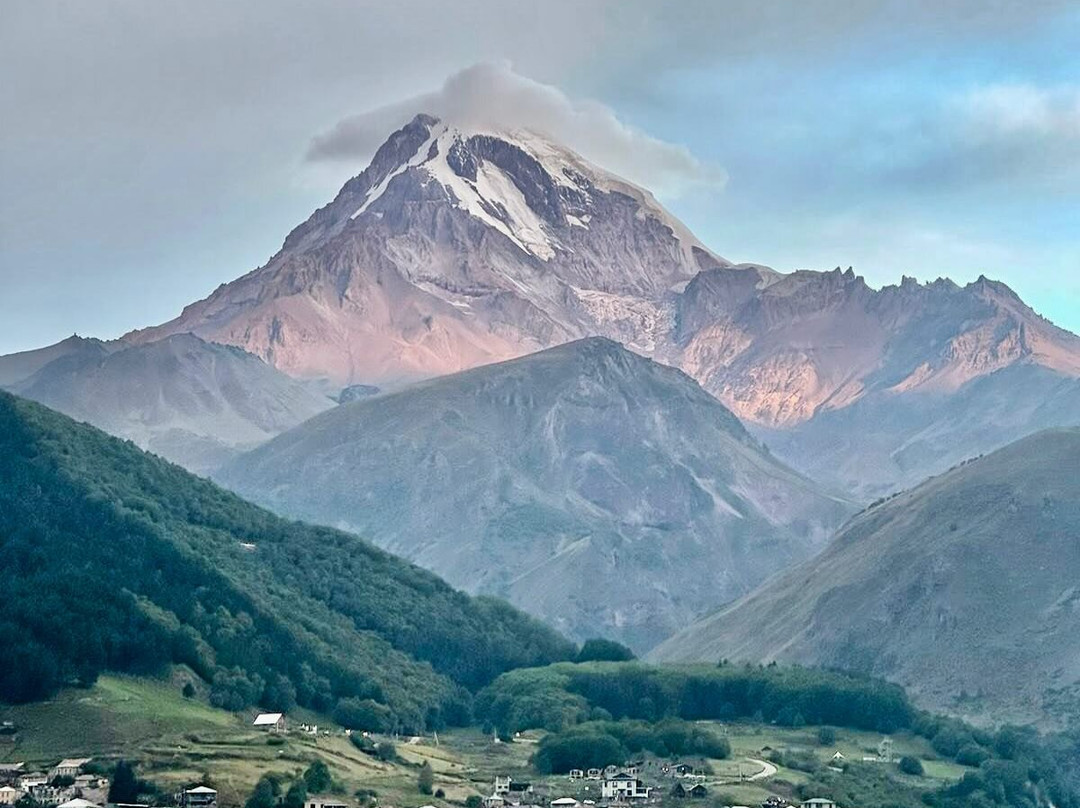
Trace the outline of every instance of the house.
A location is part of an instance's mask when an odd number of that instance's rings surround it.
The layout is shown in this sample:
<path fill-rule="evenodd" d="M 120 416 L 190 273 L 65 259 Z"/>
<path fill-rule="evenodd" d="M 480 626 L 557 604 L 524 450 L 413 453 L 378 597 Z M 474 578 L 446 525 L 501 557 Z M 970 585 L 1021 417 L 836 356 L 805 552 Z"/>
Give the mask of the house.
<path fill-rule="evenodd" d="M 575 798 L 569 797 L 563 797 L 553 800 L 550 804 L 551 808 L 579 808 L 580 804 Z"/>
<path fill-rule="evenodd" d="M 601 795 L 603 799 L 612 800 L 618 800 L 648 798 L 650 790 L 637 778 L 625 773 L 619 773 L 603 781 L 601 788 Z"/>
<path fill-rule="evenodd" d="M 16 802 L 23 796 L 23 792 L 11 786 L 0 787 L 0 805 L 12 805 Z"/>
<path fill-rule="evenodd" d="M 29 792 L 30 796 L 38 803 L 48 805 L 55 805 L 72 801 L 76 798 L 75 789 L 71 786 L 57 786 L 45 784 L 33 786 Z M 84 803 L 89 801 L 82 800 Z"/>
<path fill-rule="evenodd" d="M 512 781 L 509 785 L 509 793 L 515 795 L 520 795 L 530 793 L 534 790 L 531 783 L 526 781 Z"/>
<path fill-rule="evenodd" d="M 182 792 L 180 801 L 182 808 L 216 808 L 218 794 L 215 789 L 200 785 L 196 787 L 188 789 Z"/>
<path fill-rule="evenodd" d="M 569 779 L 574 780 L 579 780 L 584 778 L 584 774 L 583 770 L 579 769 L 571 769 L 569 773 Z"/>
<path fill-rule="evenodd" d="M 284 714 L 280 713 L 260 713 L 255 718 L 252 726 L 258 729 L 266 731 L 282 733 L 286 731 L 286 723 Z"/>
<path fill-rule="evenodd" d="M 591 768 L 587 770 L 586 777 L 587 779 L 598 780 L 602 779 L 602 773 L 601 769 L 597 768 Z"/>
<path fill-rule="evenodd" d="M 687 786 L 682 783 L 676 783 L 671 793 L 673 797 L 680 798 L 686 798 L 701 799 L 708 797 L 708 791 L 705 785 L 699 783 Z"/>
<path fill-rule="evenodd" d="M 671 768 L 676 776 L 684 777 L 693 774 L 693 768 L 690 764 L 680 763 Z"/>
<path fill-rule="evenodd" d="M 25 765 L 22 761 L 15 763 L 0 763 L 0 780 L 10 780 L 22 774 Z"/>
<path fill-rule="evenodd" d="M 823 798 L 812 798 L 804 801 L 800 804 L 801 808 L 840 808 L 834 801 Z"/>
<path fill-rule="evenodd" d="M 841 762 L 846 759 L 842 752 L 838 750 L 834 754 L 831 759 L 836 762 Z"/>
<path fill-rule="evenodd" d="M 48 783 L 49 778 L 47 774 L 43 772 L 34 772 L 21 775 L 17 778 L 15 783 L 16 787 L 24 791 L 29 791 L 35 787 L 44 785 Z"/>
<path fill-rule="evenodd" d="M 603 775 L 605 778 L 609 778 L 619 773 L 620 769 L 614 765 L 609 765 L 603 768 Z"/>
<path fill-rule="evenodd" d="M 511 789 L 512 779 L 510 776 L 504 776 L 496 775 L 494 779 L 494 786 L 493 795 L 503 795 L 509 793 Z"/>
<path fill-rule="evenodd" d="M 101 808 L 98 805 L 87 800 L 79 798 L 75 798 L 63 803 L 58 806 L 58 808 Z"/>
<path fill-rule="evenodd" d="M 310 799 L 305 802 L 305 808 L 347 808 L 346 804 L 336 800 L 326 799 Z"/>
<path fill-rule="evenodd" d="M 878 759 L 884 762 L 891 762 L 893 758 L 893 741 L 889 738 L 883 738 L 878 745 Z"/>
<path fill-rule="evenodd" d="M 497 794 L 493 794 L 484 798 L 482 803 L 484 808 L 504 808 L 506 801 L 502 795 Z"/>
<path fill-rule="evenodd" d="M 49 771 L 49 780 L 59 777 L 68 777 L 73 778 L 77 776 L 85 765 L 91 762 L 91 758 L 83 759 L 64 759 Z"/>

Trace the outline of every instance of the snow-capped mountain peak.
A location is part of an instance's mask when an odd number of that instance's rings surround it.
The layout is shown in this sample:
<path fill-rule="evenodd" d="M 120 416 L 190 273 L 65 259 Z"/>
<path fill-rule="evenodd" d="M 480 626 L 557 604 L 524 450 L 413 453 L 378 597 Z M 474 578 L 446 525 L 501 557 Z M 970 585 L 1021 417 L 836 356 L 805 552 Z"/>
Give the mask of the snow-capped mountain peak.
<path fill-rule="evenodd" d="M 681 248 L 684 260 L 691 266 L 697 265 L 696 251 L 720 266 L 727 263 L 713 254 L 657 202 L 649 192 L 595 166 L 576 153 L 530 130 L 469 129 L 420 114 L 402 131 L 413 130 L 411 154 L 398 153 L 399 164 L 384 170 L 377 155 L 366 189 L 352 201 L 357 203 L 349 218 L 354 219 L 370 211 L 378 213 L 378 202 L 397 179 L 411 170 L 423 176 L 425 186 L 433 182 L 444 192 L 449 203 L 509 238 L 520 250 L 547 262 L 560 250 L 572 252 L 573 248 L 562 236 L 570 227 L 588 231 L 599 195 L 618 194 L 636 203 L 638 218 L 651 219 L 669 230 Z"/>

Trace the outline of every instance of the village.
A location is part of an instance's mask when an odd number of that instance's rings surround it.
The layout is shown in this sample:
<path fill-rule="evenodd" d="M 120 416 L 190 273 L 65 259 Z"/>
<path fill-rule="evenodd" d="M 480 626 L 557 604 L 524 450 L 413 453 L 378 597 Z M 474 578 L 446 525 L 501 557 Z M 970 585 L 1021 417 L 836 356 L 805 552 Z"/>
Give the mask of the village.
<path fill-rule="evenodd" d="M 778 767 L 764 760 L 746 760 L 728 780 L 716 777 L 702 761 L 667 761 L 644 758 L 602 768 L 574 768 L 562 775 L 525 779 L 498 772 L 485 784 L 473 781 L 474 792 L 459 800 L 449 800 L 440 788 L 433 793 L 445 805 L 455 802 L 469 808 L 606 808 L 700 803 L 717 808 L 856 808 L 817 797 L 794 803 L 773 795 L 751 806 L 720 802 L 712 791 L 719 782 L 758 782 L 776 773 Z M 123 762 L 76 757 L 61 759 L 49 768 L 31 769 L 24 762 L 0 763 L 0 805 L 21 808 L 148 808 L 168 805 L 177 808 L 219 808 L 219 791 L 205 782 L 191 783 L 146 802 L 127 801 L 118 796 L 109 775 L 119 776 L 117 769 Z M 291 726 L 283 713 L 259 713 L 250 720 L 250 730 L 266 734 L 268 744 L 282 744 L 287 737 L 323 739 L 344 736 L 359 748 L 364 745 L 350 731 L 301 723 Z M 350 801 L 339 794 L 315 794 L 305 796 L 303 808 L 384 808 L 399 808 L 367 796 Z M 440 808 L 418 800 L 411 808 Z M 275 796 L 276 805 L 284 805 L 284 795 Z M 882 753 L 890 753 L 888 743 L 883 743 Z M 836 751 L 833 763 L 844 756 Z M 418 738 L 406 741 L 405 749 Z"/>

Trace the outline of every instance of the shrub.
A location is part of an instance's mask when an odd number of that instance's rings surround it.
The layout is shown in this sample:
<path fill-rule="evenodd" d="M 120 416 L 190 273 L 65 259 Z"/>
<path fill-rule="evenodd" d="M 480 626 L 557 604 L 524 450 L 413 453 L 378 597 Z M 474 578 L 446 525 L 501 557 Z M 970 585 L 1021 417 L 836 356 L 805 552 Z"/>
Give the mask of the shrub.
<path fill-rule="evenodd" d="M 817 736 L 818 743 L 823 746 L 830 746 L 835 744 L 837 736 L 835 729 L 828 726 L 823 726 L 818 729 Z"/>
<path fill-rule="evenodd" d="M 924 769 L 922 763 L 917 757 L 911 756 L 902 756 L 898 764 L 899 770 L 904 773 L 910 775 L 916 775 L 920 776 L 924 773 Z"/>
<path fill-rule="evenodd" d="M 434 773 L 429 761 L 425 760 L 420 769 L 418 777 L 418 788 L 421 793 L 427 795 L 431 795 L 433 790 L 434 782 Z"/>
<path fill-rule="evenodd" d="M 982 747 L 975 743 L 969 743 L 960 749 L 955 758 L 957 763 L 967 766 L 977 767 L 990 757 L 990 753 Z"/>
<path fill-rule="evenodd" d="M 608 661 L 617 662 L 634 660 L 636 658 L 633 652 L 627 647 L 617 642 L 601 638 L 592 638 L 584 642 L 576 657 L 576 662 L 601 661 Z"/>

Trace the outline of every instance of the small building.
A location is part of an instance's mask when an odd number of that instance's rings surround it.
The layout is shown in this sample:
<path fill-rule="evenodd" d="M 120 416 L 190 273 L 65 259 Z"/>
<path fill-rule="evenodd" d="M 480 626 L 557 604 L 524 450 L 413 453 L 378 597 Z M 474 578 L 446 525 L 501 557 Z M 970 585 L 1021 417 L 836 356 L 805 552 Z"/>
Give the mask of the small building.
<path fill-rule="evenodd" d="M 29 791 L 35 787 L 47 784 L 49 780 L 49 776 L 43 772 L 32 772 L 17 776 L 15 783 L 16 787 L 24 791 Z"/>
<path fill-rule="evenodd" d="M 840 808 L 834 801 L 823 798 L 812 798 L 804 801 L 800 804 L 801 808 Z"/>
<path fill-rule="evenodd" d="M 708 791 L 705 785 L 701 783 L 690 785 L 685 785 L 682 783 L 677 783 L 672 790 L 672 796 L 678 798 L 702 799 L 708 797 Z"/>
<path fill-rule="evenodd" d="M 579 808 L 580 804 L 575 798 L 569 797 L 563 797 L 553 800 L 550 804 L 551 808 Z"/>
<path fill-rule="evenodd" d="M 503 795 L 511 792 L 512 778 L 509 776 L 496 775 L 494 779 L 494 785 L 493 794 L 498 795 Z"/>
<path fill-rule="evenodd" d="M 215 789 L 201 785 L 183 791 L 181 795 L 181 804 L 182 808 L 215 808 L 217 804 L 218 793 Z"/>
<path fill-rule="evenodd" d="M 650 789 L 644 786 L 642 781 L 631 775 L 624 773 L 619 773 L 603 781 L 601 788 L 602 799 L 611 800 L 643 799 L 648 798 Z"/>
<path fill-rule="evenodd" d="M 601 769 L 597 768 L 589 768 L 586 773 L 586 778 L 593 780 L 598 780 L 602 779 L 603 773 Z"/>
<path fill-rule="evenodd" d="M 14 762 L 10 763 L 0 763 L 0 779 L 6 780 L 13 779 L 23 773 L 25 763 L 21 762 Z"/>
<path fill-rule="evenodd" d="M 284 714 L 280 713 L 260 713 L 255 718 L 252 725 L 254 728 L 266 731 L 284 733 L 286 730 L 286 722 Z"/>
<path fill-rule="evenodd" d="M 66 777 L 75 778 L 81 771 L 84 766 L 91 762 L 92 758 L 84 758 L 82 759 L 65 759 L 59 762 L 49 773 L 49 780 L 59 777 Z"/>
<path fill-rule="evenodd" d="M 56 786 L 48 784 L 34 786 L 30 789 L 29 794 L 36 802 L 47 805 L 56 805 L 73 801 L 76 799 L 75 790 L 73 786 Z M 81 800 L 88 803 L 90 801 Z"/>
<path fill-rule="evenodd" d="M 834 754 L 831 759 L 835 762 L 841 762 L 846 759 L 842 752 L 841 753 L 838 749 Z"/>
<path fill-rule="evenodd" d="M 22 797 L 24 792 L 16 788 L 9 786 L 0 787 L 0 805 L 12 805 Z"/>
<path fill-rule="evenodd" d="M 584 779 L 584 771 L 580 769 L 571 769 L 569 773 L 569 779 L 573 780 L 577 780 Z"/>
<path fill-rule="evenodd" d="M 672 767 L 671 770 L 676 776 L 687 776 L 693 774 L 693 768 L 690 764 L 680 763 Z"/>
<path fill-rule="evenodd" d="M 318 798 L 314 799 L 310 799 L 305 802 L 305 808 L 348 808 L 345 803 L 332 799 L 323 799 Z"/>
<path fill-rule="evenodd" d="M 497 794 L 493 794 L 484 798 L 482 803 L 485 808 L 504 808 L 506 801 L 502 795 Z"/>
<path fill-rule="evenodd" d="M 80 798 L 74 798 L 59 805 L 57 808 L 101 808 L 100 806 L 87 800 Z"/>

